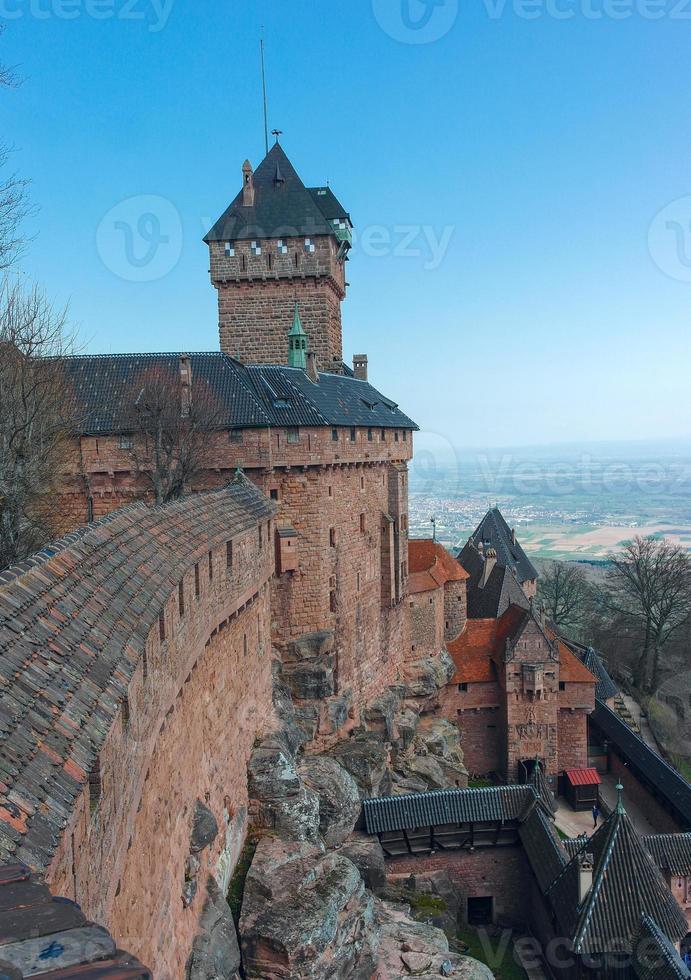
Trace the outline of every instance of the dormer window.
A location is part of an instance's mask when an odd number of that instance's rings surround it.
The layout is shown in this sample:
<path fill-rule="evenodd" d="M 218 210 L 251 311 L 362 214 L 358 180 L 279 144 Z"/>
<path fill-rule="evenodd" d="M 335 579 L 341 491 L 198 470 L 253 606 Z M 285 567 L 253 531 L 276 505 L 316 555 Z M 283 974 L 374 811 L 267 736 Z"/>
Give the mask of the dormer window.
<path fill-rule="evenodd" d="M 306 253 L 311 254 L 315 253 L 316 248 L 313 242 L 310 238 L 306 238 L 304 245 Z"/>
<path fill-rule="evenodd" d="M 257 241 L 251 241 L 251 248 L 252 254 L 256 257 L 261 255 L 262 251 L 260 243 Z"/>
<path fill-rule="evenodd" d="M 234 242 L 225 242 L 225 258 L 231 258 L 235 256 Z"/>
<path fill-rule="evenodd" d="M 288 247 L 284 240 L 280 239 L 277 242 L 277 250 L 278 254 L 283 255 L 288 255 Z"/>

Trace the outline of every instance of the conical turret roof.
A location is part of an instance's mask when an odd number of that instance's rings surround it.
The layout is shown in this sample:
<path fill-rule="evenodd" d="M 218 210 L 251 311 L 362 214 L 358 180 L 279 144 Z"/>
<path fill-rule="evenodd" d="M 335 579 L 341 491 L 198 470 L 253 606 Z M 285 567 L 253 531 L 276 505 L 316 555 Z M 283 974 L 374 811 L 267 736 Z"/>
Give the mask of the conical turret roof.
<path fill-rule="evenodd" d="M 622 788 L 618 787 L 618 802 L 611 814 L 592 837 L 585 842 L 550 888 L 549 895 L 561 924 L 570 937 L 576 953 L 631 952 L 633 939 L 644 914 L 652 916 L 672 942 L 681 939 L 687 932 L 687 922 L 656 864 L 639 837 L 626 812 L 622 798 Z M 581 856 L 585 853 L 593 855 L 593 882 L 583 901 L 579 903 L 579 872 Z"/>

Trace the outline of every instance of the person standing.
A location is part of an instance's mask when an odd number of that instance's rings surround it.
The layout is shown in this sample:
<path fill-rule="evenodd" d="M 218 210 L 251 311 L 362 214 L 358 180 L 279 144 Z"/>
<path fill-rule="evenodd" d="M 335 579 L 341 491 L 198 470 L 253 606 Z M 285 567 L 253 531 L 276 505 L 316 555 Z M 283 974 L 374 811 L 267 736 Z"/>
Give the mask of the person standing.
<path fill-rule="evenodd" d="M 600 814 L 599 803 L 597 802 L 592 806 L 593 825 L 593 829 L 597 828 L 598 819 Z"/>

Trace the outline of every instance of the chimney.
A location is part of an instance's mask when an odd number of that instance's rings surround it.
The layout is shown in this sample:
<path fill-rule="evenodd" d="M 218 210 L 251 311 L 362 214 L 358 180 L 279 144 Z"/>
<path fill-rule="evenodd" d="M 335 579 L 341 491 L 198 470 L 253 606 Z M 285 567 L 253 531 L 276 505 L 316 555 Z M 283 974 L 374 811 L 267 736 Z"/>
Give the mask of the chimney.
<path fill-rule="evenodd" d="M 495 549 L 490 547 L 486 550 L 483 572 L 478 587 L 480 588 L 484 588 L 496 564 L 497 558 Z"/>
<path fill-rule="evenodd" d="M 254 205 L 254 195 L 253 172 L 252 167 L 249 160 L 245 160 L 242 168 L 243 182 L 242 196 L 243 195 L 242 205 L 246 207 L 250 207 Z"/>
<path fill-rule="evenodd" d="M 353 370 L 356 379 L 367 381 L 368 379 L 368 358 L 366 354 L 357 354 L 353 356 Z"/>
<path fill-rule="evenodd" d="M 192 392 L 192 375 L 191 358 L 186 353 L 179 356 L 179 372 L 181 388 L 181 411 L 182 417 L 189 417 L 191 408 Z"/>
<path fill-rule="evenodd" d="M 317 385 L 319 382 L 319 378 L 317 364 L 317 354 L 311 351 L 306 354 L 306 372 L 308 379 Z"/>
<path fill-rule="evenodd" d="M 578 880 L 579 898 L 579 906 L 583 903 L 591 889 L 593 884 L 593 880 L 594 858 L 592 853 L 585 853 L 581 852 L 578 863 L 578 868 L 579 876 Z"/>

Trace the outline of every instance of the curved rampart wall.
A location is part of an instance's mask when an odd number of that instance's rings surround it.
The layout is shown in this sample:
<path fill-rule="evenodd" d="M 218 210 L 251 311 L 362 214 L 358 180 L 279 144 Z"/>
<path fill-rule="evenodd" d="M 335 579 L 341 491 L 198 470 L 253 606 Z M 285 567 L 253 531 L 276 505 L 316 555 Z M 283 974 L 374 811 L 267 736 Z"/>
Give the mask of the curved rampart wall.
<path fill-rule="evenodd" d="M 242 841 L 247 803 L 245 764 L 254 740 L 271 721 L 270 580 L 274 570 L 273 505 L 243 478 L 222 491 L 192 496 L 165 507 L 149 508 L 139 503 L 73 535 L 0 579 L 0 861 L 23 861 L 45 875 L 54 889 L 78 901 L 89 916 L 106 924 L 120 941 L 148 963 L 160 979 L 181 977 L 204 899 L 206 873 L 212 872 L 225 886 Z M 199 849 L 192 842 L 194 814 L 199 803 L 214 818 L 219 831 Z"/>

